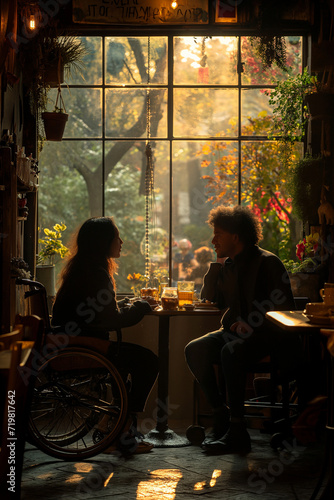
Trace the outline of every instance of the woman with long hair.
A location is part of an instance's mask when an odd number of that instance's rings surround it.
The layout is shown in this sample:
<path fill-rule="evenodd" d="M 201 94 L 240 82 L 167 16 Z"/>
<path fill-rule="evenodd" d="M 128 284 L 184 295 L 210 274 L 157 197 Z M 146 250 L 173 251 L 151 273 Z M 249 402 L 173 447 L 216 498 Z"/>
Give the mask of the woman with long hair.
<path fill-rule="evenodd" d="M 79 230 L 76 238 L 74 247 L 61 274 L 61 283 L 55 299 L 52 315 L 52 325 L 61 326 L 67 335 L 76 336 L 97 337 L 108 341 L 110 332 L 134 325 L 140 321 L 146 313 L 151 312 L 151 306 L 146 300 L 136 300 L 132 303 L 127 299 L 116 302 L 116 288 L 114 276 L 117 266 L 116 260 L 120 257 L 123 242 L 113 218 L 109 217 L 94 217 L 85 221 Z M 157 377 L 158 371 L 158 358 L 152 351 L 136 344 L 122 342 L 119 349 L 116 341 L 109 341 L 106 356 L 112 360 L 125 381 L 131 380 L 131 389 L 129 393 L 129 411 L 134 415 L 144 410 L 147 399 Z"/>

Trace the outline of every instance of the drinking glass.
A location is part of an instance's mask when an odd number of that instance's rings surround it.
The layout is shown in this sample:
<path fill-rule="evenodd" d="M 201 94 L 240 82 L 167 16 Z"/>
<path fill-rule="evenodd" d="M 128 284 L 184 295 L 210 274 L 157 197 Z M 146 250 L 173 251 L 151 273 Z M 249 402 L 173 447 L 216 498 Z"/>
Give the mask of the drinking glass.
<path fill-rule="evenodd" d="M 179 308 L 181 308 L 186 304 L 191 304 L 193 303 L 194 293 L 194 287 L 195 283 L 192 281 L 179 281 L 177 284 L 178 296 L 178 300 Z"/>
<path fill-rule="evenodd" d="M 166 310 L 177 310 L 178 308 L 178 292 L 176 287 L 164 287 L 161 298 L 161 304 L 163 309 Z"/>
<path fill-rule="evenodd" d="M 153 297 L 157 302 L 159 299 L 159 293 L 157 288 L 153 287 L 152 288 L 146 287 L 148 288 L 142 288 L 140 292 L 141 294 L 141 298 L 145 299 L 148 297 Z"/>

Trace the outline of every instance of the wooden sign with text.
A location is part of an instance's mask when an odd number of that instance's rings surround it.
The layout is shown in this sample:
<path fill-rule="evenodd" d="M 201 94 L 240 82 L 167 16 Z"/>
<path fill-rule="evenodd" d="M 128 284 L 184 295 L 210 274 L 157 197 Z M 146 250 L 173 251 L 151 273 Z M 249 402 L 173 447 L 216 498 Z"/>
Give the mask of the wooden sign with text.
<path fill-rule="evenodd" d="M 208 0 L 183 0 L 174 8 L 172 8 L 172 2 L 164 0 L 72 0 L 72 12 L 73 22 L 89 24 L 160 24 L 208 24 Z"/>

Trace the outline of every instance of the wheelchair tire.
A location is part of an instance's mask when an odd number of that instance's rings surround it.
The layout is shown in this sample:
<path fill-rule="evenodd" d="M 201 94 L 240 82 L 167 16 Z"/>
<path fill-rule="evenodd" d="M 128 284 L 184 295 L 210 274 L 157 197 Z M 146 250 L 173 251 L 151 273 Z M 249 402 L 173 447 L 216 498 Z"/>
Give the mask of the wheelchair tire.
<path fill-rule="evenodd" d="M 74 347 L 60 350 L 43 361 L 36 376 L 34 384 L 29 423 L 29 434 L 36 446 L 44 452 L 53 457 L 70 461 L 88 458 L 98 454 L 112 444 L 121 432 L 127 419 L 128 398 L 125 384 L 119 373 L 111 362 L 103 356 L 87 349 Z"/>

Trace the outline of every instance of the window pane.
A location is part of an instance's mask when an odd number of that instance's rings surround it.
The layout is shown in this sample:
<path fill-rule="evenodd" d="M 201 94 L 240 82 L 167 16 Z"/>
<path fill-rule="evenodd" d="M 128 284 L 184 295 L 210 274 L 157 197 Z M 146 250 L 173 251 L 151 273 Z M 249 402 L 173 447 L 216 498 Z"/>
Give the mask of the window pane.
<path fill-rule="evenodd" d="M 276 63 L 273 63 L 271 67 L 265 69 L 250 40 L 250 37 L 241 37 L 241 59 L 244 64 L 242 76 L 242 85 L 257 85 L 261 84 L 266 85 L 275 85 L 278 81 L 286 79 L 291 74 L 296 74 L 301 72 L 302 68 L 302 37 L 290 36 L 292 37 L 285 37 L 286 43 L 286 52 L 287 56 L 286 60 L 289 70 L 286 72 L 279 68 Z"/>
<path fill-rule="evenodd" d="M 238 79 L 236 69 L 237 37 L 174 37 L 174 84 L 180 84 L 187 85 L 208 84 L 233 85 L 237 84 Z"/>
<path fill-rule="evenodd" d="M 102 151 L 101 142 L 77 141 L 66 141 L 60 142 L 45 142 L 39 160 L 40 171 L 39 178 L 40 187 L 38 191 L 38 215 L 40 228 L 52 228 L 54 224 L 62 222 L 66 225 L 67 229 L 64 234 L 63 243 L 67 243 L 73 231 L 77 229 L 89 216 L 101 216 L 103 212 L 102 205 Z M 61 269 L 62 261 L 57 262 L 57 272 Z"/>
<path fill-rule="evenodd" d="M 237 125 L 238 107 L 238 93 L 236 89 L 210 89 L 206 88 L 198 89 L 183 89 L 177 88 L 174 92 L 174 137 L 198 136 L 196 137 L 214 136 L 220 134 L 231 135 L 235 136 L 237 134 L 231 130 L 231 122 Z"/>
<path fill-rule="evenodd" d="M 149 123 L 150 129 L 150 137 L 159 137 L 163 138 L 167 137 L 167 91 L 163 89 L 106 89 L 106 137 L 149 137 L 147 120 L 148 102 L 150 103 L 150 112 L 151 118 Z"/>
<path fill-rule="evenodd" d="M 190 258 L 199 248 L 206 247 L 211 248 L 212 230 L 206 222 L 210 211 L 217 203 L 236 204 L 238 200 L 238 171 L 237 142 L 209 141 L 205 142 L 185 141 L 175 141 L 173 148 L 173 238 L 174 243 L 173 260 L 173 279 L 174 283 L 179 279 L 185 279 L 196 278 L 197 290 L 200 286 L 206 267 L 203 261 L 203 268 L 197 270 L 196 263 Z M 184 248 L 184 239 L 191 243 L 191 251 L 186 253 L 187 247 Z M 205 261 L 205 255 L 209 256 L 210 252 L 207 248 L 201 257 Z"/>
<path fill-rule="evenodd" d="M 101 137 L 102 133 L 101 105 L 102 99 L 102 93 L 101 89 L 77 88 L 69 88 L 71 89 L 62 88 L 62 94 L 66 111 L 69 115 L 65 128 L 64 134 L 63 138 L 84 138 Z M 50 101 L 48 104 L 48 111 L 53 111 L 56 100 L 57 93 L 57 89 L 51 89 L 49 95 Z"/>
<path fill-rule="evenodd" d="M 278 244 L 289 237 L 289 224 L 294 224 L 286 181 L 285 163 L 281 144 L 266 140 L 256 141 L 256 136 L 267 136 L 272 114 L 265 91 L 281 79 L 301 71 L 301 37 L 286 37 L 289 71 L 285 73 L 275 65 L 264 70 L 247 37 L 241 38 L 243 70 L 241 74 L 241 88 L 236 70 L 238 62 L 238 37 L 173 36 L 173 67 L 167 71 L 167 37 L 82 37 L 90 52 L 85 58 L 84 80 L 77 74 L 62 89 L 66 110 L 69 114 L 63 141 L 59 143 L 46 142 L 39 159 L 41 186 L 39 194 L 39 226 L 50 227 L 62 221 L 69 227 L 64 236 L 65 245 L 70 233 L 89 217 L 104 214 L 114 216 L 124 242 L 117 279 L 118 291 L 129 293 L 134 283 L 126 277 L 131 273 L 145 274 L 145 254 L 148 250 L 149 273 L 167 273 L 171 259 L 174 283 L 179 279 L 194 277 L 198 291 L 209 260 L 216 258 L 212 251 L 212 230 L 206 222 L 210 210 L 219 204 L 234 205 L 239 202 L 252 207 L 262 219 L 265 236 L 262 246 L 277 253 Z M 146 142 L 149 135 L 155 174 L 154 188 L 150 201 L 147 239 L 145 184 L 145 173 L 149 157 Z M 191 265 L 197 269 L 181 269 L 182 239 L 191 242 L 191 254 L 203 260 L 203 267 L 193 260 Z M 57 89 L 51 89 L 49 110 L 53 109 Z M 173 172 L 173 200 L 170 208 L 171 167 Z M 173 109 L 168 109 L 168 95 L 173 91 Z M 297 157 L 303 153 L 301 143 L 293 154 Z M 167 88 L 169 74 L 173 74 L 173 86 Z M 102 43 L 105 43 L 105 61 L 102 60 Z M 170 238 L 175 243 L 169 255 Z M 102 82 L 102 63 L 106 79 Z"/>
<path fill-rule="evenodd" d="M 79 85 L 100 85 L 102 82 L 102 37 L 79 37 L 88 52 L 83 59 L 83 65 L 80 64 L 78 68 L 71 71 L 69 75 L 65 75 L 67 83 Z"/>
<path fill-rule="evenodd" d="M 127 279 L 128 275 L 135 273 L 145 274 L 145 175 L 147 164 L 146 141 L 119 141 L 107 143 L 106 152 L 106 170 L 108 174 L 105 191 L 105 200 L 106 214 L 115 217 L 115 221 L 120 230 L 121 236 L 124 241 L 117 279 L 117 284 L 120 291 L 130 292 L 134 282 Z M 169 148 L 168 142 L 151 142 L 154 166 L 154 192 L 152 199 L 153 213 L 149 212 L 149 260 L 151 273 L 157 270 L 168 272 L 169 222 Z M 121 158 L 117 163 L 114 158 Z"/>
<path fill-rule="evenodd" d="M 241 191 L 241 196 L 242 204 L 251 206 L 265 223 L 263 226 L 264 230 L 264 239 L 261 246 L 279 254 L 280 244 L 286 234 L 290 220 L 291 206 L 291 200 L 288 186 L 286 182 L 286 168 L 282 161 L 282 157 L 281 144 L 273 141 L 248 141 L 242 142 L 241 151 L 242 172 L 241 175 L 242 182 Z M 304 146 L 300 143 L 295 146 L 294 151 L 296 158 L 301 157 Z"/>
<path fill-rule="evenodd" d="M 130 85 L 167 84 L 167 37 L 106 37 L 106 59 L 105 64 L 106 84 L 121 85 L 132 84 Z M 150 64 L 150 74 L 147 73 L 148 64 Z"/>
<path fill-rule="evenodd" d="M 271 131 L 272 123 L 272 107 L 268 104 L 269 98 L 265 93 L 265 89 L 241 89 L 241 104 L 242 126 L 241 135 L 266 135 Z"/>

